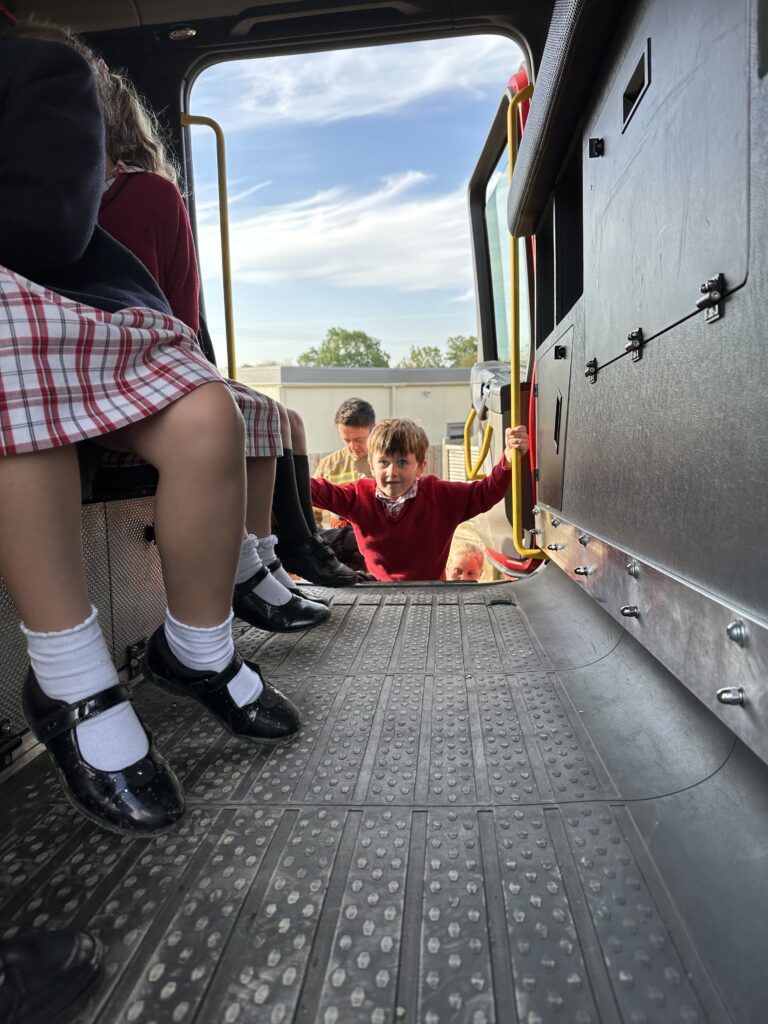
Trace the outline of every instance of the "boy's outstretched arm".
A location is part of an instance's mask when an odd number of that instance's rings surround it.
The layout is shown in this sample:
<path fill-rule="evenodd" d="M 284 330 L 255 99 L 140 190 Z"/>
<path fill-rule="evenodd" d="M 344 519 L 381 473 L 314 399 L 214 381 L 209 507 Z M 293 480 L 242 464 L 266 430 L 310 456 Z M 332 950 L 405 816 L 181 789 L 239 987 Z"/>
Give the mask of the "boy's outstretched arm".
<path fill-rule="evenodd" d="M 323 478 L 311 477 L 310 482 L 313 506 L 330 511 L 345 519 L 351 519 L 358 501 L 355 483 L 336 485 Z"/>

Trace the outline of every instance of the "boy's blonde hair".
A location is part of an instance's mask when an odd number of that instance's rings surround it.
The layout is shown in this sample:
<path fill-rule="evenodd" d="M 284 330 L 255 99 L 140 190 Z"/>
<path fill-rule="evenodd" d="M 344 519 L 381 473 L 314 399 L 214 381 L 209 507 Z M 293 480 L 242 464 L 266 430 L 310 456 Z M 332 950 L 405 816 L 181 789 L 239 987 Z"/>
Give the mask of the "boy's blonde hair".
<path fill-rule="evenodd" d="M 380 421 L 372 430 L 368 438 L 368 453 L 370 461 L 378 451 L 390 457 L 396 454 L 406 456 L 412 452 L 416 458 L 419 465 L 425 461 L 429 445 L 428 437 L 424 429 L 412 420 L 407 418 L 391 418 Z"/>

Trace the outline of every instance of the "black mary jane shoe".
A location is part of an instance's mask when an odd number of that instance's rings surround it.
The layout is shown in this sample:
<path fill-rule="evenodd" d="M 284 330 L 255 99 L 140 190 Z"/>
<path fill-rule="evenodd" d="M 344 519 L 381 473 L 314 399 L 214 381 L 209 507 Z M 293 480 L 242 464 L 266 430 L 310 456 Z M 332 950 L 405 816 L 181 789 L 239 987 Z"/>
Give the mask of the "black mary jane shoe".
<path fill-rule="evenodd" d="M 272 632 L 294 632 L 308 629 L 321 624 L 329 618 L 330 612 L 327 606 L 295 594 L 289 601 L 282 605 L 272 605 L 255 593 L 253 588 L 269 575 L 268 567 L 263 566 L 252 577 L 240 584 L 235 585 L 233 597 L 233 609 L 236 616 L 256 627 Z"/>
<path fill-rule="evenodd" d="M 155 748 L 148 732 L 149 751 L 142 759 L 118 771 L 98 770 L 82 759 L 74 727 L 131 698 L 128 688 L 121 683 L 72 704 L 50 698 L 41 689 L 31 667 L 24 685 L 22 698 L 25 717 L 35 737 L 47 747 L 65 794 L 76 809 L 101 826 L 111 831 L 136 837 L 149 837 L 172 828 L 184 813 L 184 795 L 180 783 L 166 761 Z"/>
<path fill-rule="evenodd" d="M 13 938 L 0 940 L 0 1019 L 6 1024 L 55 1024 L 73 1020 L 103 975 L 103 948 L 97 936 L 85 932 L 40 930 L 27 934 L 23 932 Z"/>
<path fill-rule="evenodd" d="M 357 585 L 357 576 L 355 571 L 342 563 L 318 534 L 313 534 L 299 544 L 290 547 L 283 542 L 279 543 L 280 559 L 288 571 L 301 576 L 312 584 L 336 588 Z"/>
<path fill-rule="evenodd" d="M 214 716 L 231 733 L 239 738 L 267 745 L 273 745 L 293 740 L 300 730 L 301 720 L 299 711 L 282 692 L 266 683 L 257 664 L 245 661 L 237 651 L 230 664 L 219 673 L 208 672 L 189 669 L 178 660 L 169 648 L 163 626 L 160 626 L 151 637 L 145 649 L 142 662 L 142 669 L 146 678 L 164 690 L 176 696 L 193 698 Z M 240 708 L 232 698 L 227 687 L 244 664 L 259 674 L 263 684 L 263 691 L 256 700 Z"/>
<path fill-rule="evenodd" d="M 291 586 L 289 589 L 293 595 L 302 599 L 302 600 L 320 604 L 328 607 L 330 604 L 330 600 L 322 596 L 316 596 L 308 594 L 297 586 Z M 273 574 L 282 567 L 281 559 L 276 558 L 265 567 Z"/>

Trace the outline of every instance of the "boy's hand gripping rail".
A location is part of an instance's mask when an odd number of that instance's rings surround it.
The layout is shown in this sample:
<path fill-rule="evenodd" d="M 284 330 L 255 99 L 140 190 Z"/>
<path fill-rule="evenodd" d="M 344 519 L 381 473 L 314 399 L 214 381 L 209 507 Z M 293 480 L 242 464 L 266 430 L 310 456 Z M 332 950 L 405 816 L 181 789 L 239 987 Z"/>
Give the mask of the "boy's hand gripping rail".
<path fill-rule="evenodd" d="M 228 210 L 226 174 L 225 142 L 222 128 L 216 121 L 208 117 L 192 115 L 182 112 L 180 118 L 182 126 L 199 125 L 209 126 L 214 132 L 216 141 L 222 265 L 225 325 L 227 348 L 228 375 L 231 379 L 236 380 L 236 359 L 232 297 Z"/>
<path fill-rule="evenodd" d="M 513 426 L 521 423 L 520 380 L 519 280 L 518 267 L 518 238 L 510 235 L 510 303 L 510 421 Z M 522 490 L 521 453 L 517 450 L 512 463 L 512 537 L 514 546 L 519 555 L 525 558 L 545 559 L 546 555 L 538 548 L 526 548 L 523 543 L 522 532 Z M 511 184 L 518 147 L 517 126 L 517 112 L 520 104 L 530 99 L 533 93 L 533 86 L 529 85 L 515 94 L 508 93 L 509 101 L 507 116 L 508 166 L 509 180 Z"/>

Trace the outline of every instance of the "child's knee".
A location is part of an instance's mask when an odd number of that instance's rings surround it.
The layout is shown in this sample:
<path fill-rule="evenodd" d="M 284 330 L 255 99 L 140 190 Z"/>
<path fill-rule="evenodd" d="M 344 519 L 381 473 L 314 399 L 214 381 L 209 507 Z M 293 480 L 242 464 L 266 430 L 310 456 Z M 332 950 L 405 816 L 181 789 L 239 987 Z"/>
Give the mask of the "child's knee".
<path fill-rule="evenodd" d="M 245 430 L 243 418 L 225 386 L 202 386 L 190 397 L 194 399 L 184 409 L 185 414 L 177 425 L 178 431 L 184 438 L 184 445 L 195 460 L 238 463 L 244 459 L 245 445 Z"/>

